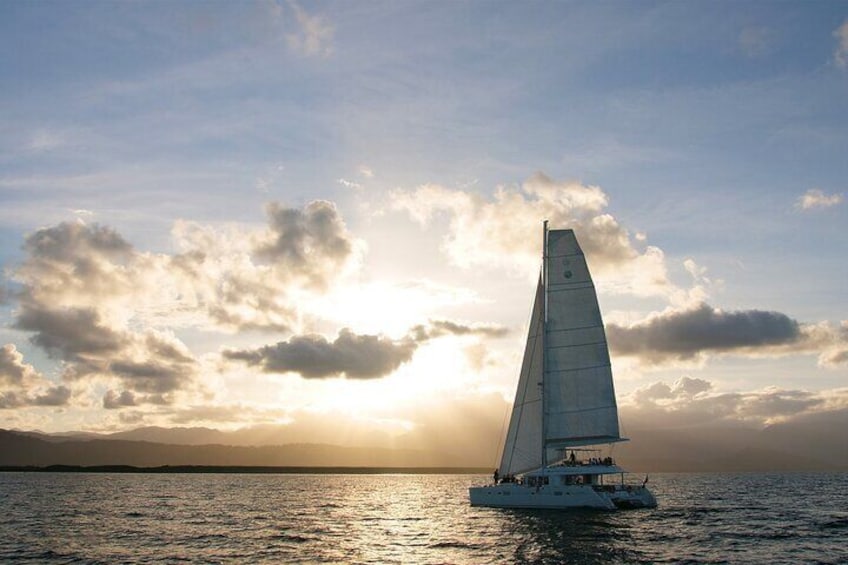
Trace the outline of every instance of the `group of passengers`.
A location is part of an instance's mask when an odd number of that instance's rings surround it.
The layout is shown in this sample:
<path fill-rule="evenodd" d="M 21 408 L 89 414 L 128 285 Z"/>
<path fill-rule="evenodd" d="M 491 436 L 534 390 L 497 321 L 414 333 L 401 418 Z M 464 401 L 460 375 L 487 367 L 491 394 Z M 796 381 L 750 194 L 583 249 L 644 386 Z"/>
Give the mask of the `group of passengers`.
<path fill-rule="evenodd" d="M 565 463 L 568 466 L 598 465 L 612 466 L 614 464 L 614 460 L 609 456 L 602 459 L 597 457 L 593 457 L 586 460 L 577 460 L 574 451 L 571 451 L 570 454 Z"/>

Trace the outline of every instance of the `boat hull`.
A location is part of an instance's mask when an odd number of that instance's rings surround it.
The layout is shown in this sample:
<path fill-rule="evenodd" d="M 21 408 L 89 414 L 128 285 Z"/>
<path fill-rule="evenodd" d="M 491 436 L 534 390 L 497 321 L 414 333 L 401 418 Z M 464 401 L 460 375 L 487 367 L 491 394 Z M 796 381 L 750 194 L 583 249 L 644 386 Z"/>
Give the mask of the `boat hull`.
<path fill-rule="evenodd" d="M 503 508 L 561 509 L 574 508 L 586 508 L 608 510 L 635 508 L 652 508 L 657 506 L 656 500 L 651 492 L 644 486 L 621 486 L 598 488 L 588 485 L 547 485 L 535 487 L 514 483 L 502 483 L 504 484 L 470 487 L 469 492 L 471 506 Z"/>

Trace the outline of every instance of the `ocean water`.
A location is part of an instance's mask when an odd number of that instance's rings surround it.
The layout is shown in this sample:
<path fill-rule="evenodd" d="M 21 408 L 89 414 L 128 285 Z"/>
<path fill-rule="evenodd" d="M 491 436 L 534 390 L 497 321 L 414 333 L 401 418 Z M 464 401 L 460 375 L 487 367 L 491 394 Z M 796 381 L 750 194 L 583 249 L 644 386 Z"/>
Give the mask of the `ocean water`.
<path fill-rule="evenodd" d="M 594 511 L 520 511 L 469 507 L 466 487 L 486 481 L 488 477 L 465 475 L 303 475 L 0 473 L 0 563 L 396 563 L 409 564 L 476 563 L 747 563 L 848 563 L 848 474 L 655 474 L 648 483 L 659 497 L 660 508 L 612 512 Z"/>

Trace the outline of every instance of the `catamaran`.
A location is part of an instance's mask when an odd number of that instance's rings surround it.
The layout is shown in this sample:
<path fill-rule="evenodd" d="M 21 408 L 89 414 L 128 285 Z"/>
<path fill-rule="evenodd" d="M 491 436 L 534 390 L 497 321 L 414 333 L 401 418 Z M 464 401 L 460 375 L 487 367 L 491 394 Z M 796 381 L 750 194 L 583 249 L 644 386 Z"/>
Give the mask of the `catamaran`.
<path fill-rule="evenodd" d="M 549 230 L 546 221 L 543 228 L 543 258 L 518 385 L 500 463 L 491 484 L 469 488 L 470 502 L 473 506 L 517 508 L 589 508 L 606 509 L 655 507 L 658 503 L 644 481 L 631 484 L 625 482 L 625 471 L 609 456 L 601 457 L 600 446 L 626 441 L 620 434 L 609 352 L 595 289 L 584 255 L 572 229 Z"/>

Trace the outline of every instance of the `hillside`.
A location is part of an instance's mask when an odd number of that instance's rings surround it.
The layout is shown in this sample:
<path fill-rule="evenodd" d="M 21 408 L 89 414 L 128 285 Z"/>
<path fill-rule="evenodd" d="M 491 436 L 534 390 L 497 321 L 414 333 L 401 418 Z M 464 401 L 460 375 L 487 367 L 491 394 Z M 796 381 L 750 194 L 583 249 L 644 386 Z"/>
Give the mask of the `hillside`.
<path fill-rule="evenodd" d="M 319 443 L 293 442 L 281 445 L 260 445 L 262 441 L 285 441 L 285 428 L 263 427 L 257 430 L 226 432 L 204 428 L 143 428 L 107 435 L 66 433 L 51 435 L 38 432 L 0 431 L 0 466 L 96 465 L 126 465 L 145 467 L 172 465 L 244 466 L 391 467 L 468 467 L 489 468 L 495 464 L 497 444 L 490 441 L 471 442 L 466 436 L 451 436 L 448 430 L 427 430 L 437 438 L 425 449 L 395 448 L 391 446 L 337 446 Z M 760 429 L 736 424 L 717 424 L 677 428 L 641 428 L 633 426 L 625 431 L 630 441 L 614 445 L 612 454 L 625 468 L 637 472 L 790 471 L 829 471 L 848 470 L 848 436 L 840 431 L 848 427 L 848 410 L 813 415 Z M 399 445 L 425 446 L 419 434 L 401 438 Z"/>

